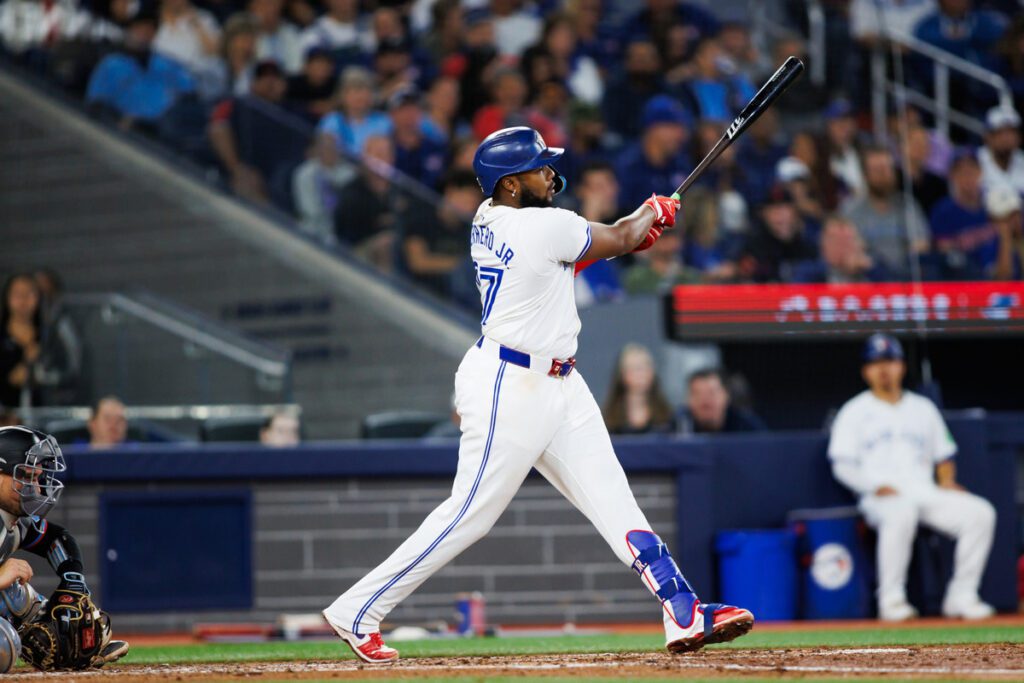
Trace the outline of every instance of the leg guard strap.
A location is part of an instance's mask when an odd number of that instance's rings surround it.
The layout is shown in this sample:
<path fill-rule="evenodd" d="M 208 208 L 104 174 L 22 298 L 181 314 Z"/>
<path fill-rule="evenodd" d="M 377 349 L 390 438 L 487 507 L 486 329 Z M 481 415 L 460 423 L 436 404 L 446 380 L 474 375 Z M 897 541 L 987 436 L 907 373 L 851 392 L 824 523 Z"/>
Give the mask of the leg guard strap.
<path fill-rule="evenodd" d="M 650 587 L 663 603 L 669 603 L 672 607 L 673 614 L 681 616 L 689 613 L 691 605 L 697 600 L 693 590 L 679 570 L 667 547 L 658 536 L 649 531 L 632 531 L 627 534 L 627 541 L 635 551 L 635 557 L 631 568 L 643 577 L 647 571 L 657 584 Z"/>

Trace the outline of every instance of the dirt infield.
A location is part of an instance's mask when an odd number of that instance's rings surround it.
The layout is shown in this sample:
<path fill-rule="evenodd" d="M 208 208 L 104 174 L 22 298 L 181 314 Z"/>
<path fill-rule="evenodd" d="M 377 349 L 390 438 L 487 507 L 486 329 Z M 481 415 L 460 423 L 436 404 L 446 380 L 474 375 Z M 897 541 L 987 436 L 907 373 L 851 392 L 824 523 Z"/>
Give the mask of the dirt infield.
<path fill-rule="evenodd" d="M 112 667 L 92 672 L 51 674 L 28 673 L 3 676 L 5 681 L 34 681 L 59 677 L 63 681 L 88 681 L 111 680 L 120 683 L 137 683 L 153 681 L 267 680 L 411 678 L 518 676 L 544 676 L 577 677 L 582 680 L 598 678 L 757 677 L 799 678 L 828 676 L 939 680 L 1024 680 L 1024 649 L 1020 645 L 989 644 L 928 647 L 769 649 L 761 650 L 711 650 L 676 656 L 660 653 L 637 653 L 485 657 L 415 658 L 380 667 L 366 667 L 352 660 L 294 662 Z"/>

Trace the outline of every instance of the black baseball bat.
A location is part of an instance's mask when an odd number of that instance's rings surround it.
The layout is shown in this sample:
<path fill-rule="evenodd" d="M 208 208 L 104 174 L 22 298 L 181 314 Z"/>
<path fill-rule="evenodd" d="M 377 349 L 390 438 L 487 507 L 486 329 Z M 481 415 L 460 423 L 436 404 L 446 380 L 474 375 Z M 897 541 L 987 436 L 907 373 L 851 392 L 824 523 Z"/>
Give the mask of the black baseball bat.
<path fill-rule="evenodd" d="M 778 99 L 799 76 L 805 68 L 803 62 L 794 56 L 790 56 L 752 98 L 728 127 L 723 135 L 712 149 L 674 192 L 672 198 L 678 200 L 688 189 L 721 154 L 740 135 L 769 107 Z"/>

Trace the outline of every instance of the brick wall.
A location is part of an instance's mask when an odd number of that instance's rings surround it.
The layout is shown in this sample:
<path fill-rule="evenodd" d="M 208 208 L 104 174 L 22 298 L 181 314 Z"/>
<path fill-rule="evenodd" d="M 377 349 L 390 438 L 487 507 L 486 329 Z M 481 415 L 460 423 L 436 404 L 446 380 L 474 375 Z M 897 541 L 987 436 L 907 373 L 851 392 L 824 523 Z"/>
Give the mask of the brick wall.
<path fill-rule="evenodd" d="M 243 612 L 113 614 L 116 627 L 123 630 L 185 630 L 197 621 L 272 621 L 281 613 L 318 612 L 404 540 L 449 492 L 449 480 L 335 480 L 253 485 L 254 610 Z M 429 580 L 390 615 L 391 623 L 422 624 L 452 619 L 455 593 L 481 590 L 486 600 L 489 623 L 533 623 L 658 621 L 658 607 L 632 571 L 620 563 L 591 524 L 540 477 L 529 479 L 489 534 Z M 98 569 L 97 495 L 102 491 L 133 491 L 216 490 L 217 486 L 152 484 L 144 486 L 97 487 L 76 484 L 50 518 L 71 528 L 86 555 L 87 575 L 102 604 L 103 589 Z M 635 476 L 631 478 L 635 496 L 657 532 L 671 544 L 676 535 L 674 482 L 669 476 Z M 41 561 L 33 560 L 38 576 L 33 582 L 45 594 L 55 585 L 51 570 Z"/>

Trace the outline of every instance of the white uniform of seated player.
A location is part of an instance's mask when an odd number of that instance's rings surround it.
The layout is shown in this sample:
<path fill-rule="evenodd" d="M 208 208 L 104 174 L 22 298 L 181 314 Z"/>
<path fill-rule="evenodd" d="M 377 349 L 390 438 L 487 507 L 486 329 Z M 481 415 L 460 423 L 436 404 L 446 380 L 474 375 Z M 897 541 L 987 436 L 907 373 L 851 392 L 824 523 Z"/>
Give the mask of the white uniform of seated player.
<path fill-rule="evenodd" d="M 957 447 L 936 406 L 924 397 L 901 388 L 906 368 L 902 348 L 895 338 L 877 333 L 868 339 L 864 353 L 863 377 L 870 387 L 843 405 L 833 424 L 828 451 L 835 477 L 859 496 L 859 506 L 867 522 L 877 530 L 878 612 L 882 620 L 901 621 L 917 616 L 917 610 L 907 602 L 906 584 L 913 543 L 919 523 L 956 538 L 955 568 L 942 605 L 945 616 L 979 620 L 994 615 L 994 609 L 979 598 L 978 589 L 993 539 L 996 515 L 993 506 L 983 498 L 969 493 L 957 483 L 954 457 Z"/>
<path fill-rule="evenodd" d="M 593 523 L 615 554 L 627 566 L 632 567 L 661 602 L 668 649 L 673 652 L 693 651 L 706 644 L 731 640 L 751 630 L 754 616 L 743 608 L 700 603 L 637 504 L 613 448 L 599 407 L 574 364 L 580 325 L 573 293 L 573 276 L 589 262 L 651 247 L 664 228 L 673 225 L 678 201 L 654 195 L 631 214 L 611 225 L 589 222 L 575 213 L 550 206 L 554 195 L 565 183 L 552 168 L 563 150 L 546 147 L 540 135 L 528 127 L 502 129 L 485 139 L 476 152 L 474 167 L 484 193 L 491 196 L 479 208 L 468 234 L 482 301 L 482 336 L 467 352 L 455 376 L 455 407 L 461 418 L 459 462 L 452 493 L 390 557 L 344 593 L 323 612 L 328 622 L 362 660 L 373 663 L 392 662 L 399 654 L 384 644 L 379 631 L 381 620 L 427 578 L 488 532 L 534 467 Z"/>

